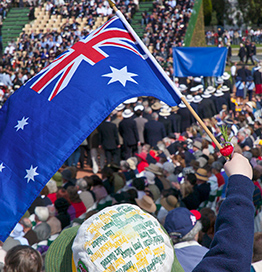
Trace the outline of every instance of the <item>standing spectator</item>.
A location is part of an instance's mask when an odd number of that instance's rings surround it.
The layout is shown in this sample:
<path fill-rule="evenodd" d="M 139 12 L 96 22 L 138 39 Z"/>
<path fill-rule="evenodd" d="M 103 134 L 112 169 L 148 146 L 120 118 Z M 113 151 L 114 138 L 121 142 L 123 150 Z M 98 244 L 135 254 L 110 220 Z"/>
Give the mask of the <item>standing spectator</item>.
<path fill-rule="evenodd" d="M 246 60 L 245 64 L 247 64 L 249 59 L 250 59 L 253 65 L 255 64 L 253 60 L 252 55 L 251 45 L 249 40 L 248 39 L 245 46 L 246 50 Z"/>
<path fill-rule="evenodd" d="M 124 158 L 125 160 L 129 158 L 134 155 L 137 150 L 138 145 L 140 145 L 138 133 L 136 123 L 131 117 L 132 117 L 134 113 L 129 109 L 125 109 L 122 115 L 124 119 L 119 123 L 119 131 L 123 139 Z"/>
<path fill-rule="evenodd" d="M 232 52 L 231 44 L 229 41 L 227 44 L 228 53 L 227 51 L 227 65 L 231 65 L 233 63 L 231 62 Z"/>
<path fill-rule="evenodd" d="M 155 111 L 152 115 L 152 120 L 149 120 L 145 125 L 144 131 L 145 143 L 149 144 L 152 147 L 156 146 L 157 142 L 162 140 L 166 135 L 165 128 L 163 124 L 164 123 L 159 122 L 158 119 L 158 115 Z"/>
<path fill-rule="evenodd" d="M 134 108 L 135 114 L 137 117 L 133 120 L 136 122 L 139 138 L 139 142 L 140 140 L 141 145 L 138 150 L 139 154 L 141 151 L 141 146 L 144 145 L 145 142 L 144 137 L 144 129 L 145 123 L 149 122 L 148 121 L 147 119 L 143 117 L 143 113 L 144 107 L 143 105 L 138 105 Z"/>
<path fill-rule="evenodd" d="M 246 51 L 244 46 L 241 42 L 240 45 L 240 46 L 239 50 L 238 55 L 240 59 L 240 62 L 243 63 L 244 63 L 244 58 L 246 55 Z"/>
<path fill-rule="evenodd" d="M 262 93 L 262 74 L 260 70 L 261 68 L 261 66 L 258 66 L 254 68 L 254 72 L 253 75 L 255 87 L 255 92 L 257 95 L 261 95 Z"/>
<path fill-rule="evenodd" d="M 251 57 L 253 65 L 255 60 L 258 64 L 259 60 L 256 56 L 256 47 L 255 42 L 252 42 L 251 45 L 251 49 L 250 47 L 251 51 Z"/>
<path fill-rule="evenodd" d="M 120 146 L 119 142 L 117 126 L 115 124 L 111 123 L 111 119 L 110 115 L 109 115 L 104 122 L 102 122 L 98 128 L 99 136 L 99 148 L 103 148 L 105 153 L 107 164 L 113 163 L 112 162 L 112 161 L 117 164 L 119 164 L 120 160 L 120 156 L 119 151 Z"/>

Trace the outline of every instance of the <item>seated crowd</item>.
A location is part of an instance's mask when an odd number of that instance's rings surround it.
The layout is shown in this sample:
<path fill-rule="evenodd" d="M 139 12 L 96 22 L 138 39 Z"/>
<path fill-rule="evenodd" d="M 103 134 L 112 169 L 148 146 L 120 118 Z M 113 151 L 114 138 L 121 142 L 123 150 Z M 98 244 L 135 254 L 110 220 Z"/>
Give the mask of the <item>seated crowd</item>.
<path fill-rule="evenodd" d="M 61 234 L 64 229 L 81 224 L 88 218 L 105 208 L 113 205 L 126 203 L 136 205 L 153 216 L 161 225 L 165 226 L 168 232 L 170 226 L 165 224 L 168 214 L 172 211 L 178 211 L 170 219 L 176 218 L 175 223 L 180 219 L 193 214 L 200 223 L 190 236 L 200 248 L 195 248 L 201 257 L 197 262 L 201 259 L 211 245 L 214 236 L 216 216 L 227 192 L 228 177 L 224 169 L 226 161 L 212 141 L 192 119 L 187 127 L 187 118 L 191 118 L 187 108 L 181 104 L 172 108 L 163 102 L 151 97 L 140 97 L 130 99 L 119 105 L 112 113 L 65 162 L 68 166 L 62 167 L 47 184 L 2 246 L 1 250 L 4 256 L 7 251 L 17 245 L 29 245 L 38 251 L 44 258 L 50 246 Z M 262 163 L 261 114 L 255 118 L 253 123 L 241 112 L 229 111 L 225 108 L 220 112 L 209 118 L 204 118 L 207 125 L 219 141 L 221 136 L 221 126 L 226 127 L 236 152 L 241 153 L 246 157 L 253 169 L 253 181 L 255 189 L 253 195 L 253 204 L 257 214 L 260 210 L 262 197 L 261 192 Z M 90 161 L 94 174 L 77 179 L 77 166 L 86 165 L 86 156 Z M 175 248 L 177 257 L 182 265 L 184 259 L 179 250 Z M 182 242 L 181 237 L 172 237 L 174 244 Z M 187 235 L 186 230 L 182 236 Z"/>

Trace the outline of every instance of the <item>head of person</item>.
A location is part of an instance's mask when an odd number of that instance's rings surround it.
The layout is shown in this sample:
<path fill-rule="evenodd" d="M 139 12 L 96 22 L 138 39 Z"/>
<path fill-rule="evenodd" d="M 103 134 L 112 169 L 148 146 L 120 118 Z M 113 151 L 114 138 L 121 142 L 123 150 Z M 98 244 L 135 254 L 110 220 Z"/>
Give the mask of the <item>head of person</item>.
<path fill-rule="evenodd" d="M 30 272 L 41 272 L 43 263 L 42 258 L 39 252 L 31 247 L 29 246 L 23 245 L 19 245 L 10 249 L 7 253 L 5 259 L 4 272 L 25 272 L 23 271 Z"/>
<path fill-rule="evenodd" d="M 257 262 L 262 260 L 262 232 L 256 232 L 254 235 L 253 252 L 252 262 Z"/>
<path fill-rule="evenodd" d="M 167 216 L 166 217 L 164 227 L 172 240 L 174 244 L 187 241 L 197 241 L 199 232 L 201 230 L 202 226 L 201 222 L 197 221 L 197 217 L 186 208 L 182 207 L 178 207 L 168 212 Z"/>
<path fill-rule="evenodd" d="M 197 183 L 204 183 L 208 181 L 208 179 L 209 179 L 207 170 L 203 168 L 199 168 L 196 172 L 195 174 L 197 179 Z"/>
<path fill-rule="evenodd" d="M 47 253 L 45 260 L 45 264 L 46 272 L 57 271 L 63 272 L 80 271 L 98 272 L 107 271 L 137 271 L 143 268 L 147 271 L 175 271 L 177 262 L 172 245 L 168 236 L 160 224 L 155 218 L 138 207 L 130 204 L 120 204 L 108 207 L 95 214 L 89 218 L 81 225 L 79 229 L 75 227 L 64 231 L 60 235 L 51 245 Z"/>
<path fill-rule="evenodd" d="M 173 163 L 168 161 L 164 163 L 163 166 L 163 174 L 166 176 L 168 176 L 174 173 L 175 168 Z"/>
<path fill-rule="evenodd" d="M 36 221 L 40 221 L 43 222 L 47 221 L 47 220 L 49 217 L 49 211 L 47 207 L 45 207 L 38 206 L 34 208 L 36 209 L 35 210 L 34 212 L 36 217 Z"/>

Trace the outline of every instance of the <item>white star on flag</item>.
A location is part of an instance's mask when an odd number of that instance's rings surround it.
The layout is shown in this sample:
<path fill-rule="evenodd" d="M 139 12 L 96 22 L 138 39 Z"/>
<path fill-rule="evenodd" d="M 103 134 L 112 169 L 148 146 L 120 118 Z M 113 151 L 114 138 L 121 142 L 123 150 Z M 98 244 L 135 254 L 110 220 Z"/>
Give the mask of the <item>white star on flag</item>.
<path fill-rule="evenodd" d="M 134 83 L 139 84 L 131 77 L 138 76 L 138 75 L 133 73 L 127 72 L 127 66 L 126 66 L 119 70 L 116 68 L 110 66 L 112 73 L 109 73 L 101 76 L 106 77 L 111 77 L 110 82 L 109 80 L 108 85 L 110 84 L 118 81 L 125 87 L 127 81 L 130 81 Z"/>
<path fill-rule="evenodd" d="M 24 126 L 28 124 L 27 119 L 28 121 L 29 117 L 25 118 L 24 116 L 20 121 L 16 121 L 19 123 L 13 128 L 17 128 L 16 132 L 17 131 L 20 129 L 24 130 Z"/>
<path fill-rule="evenodd" d="M 3 164 L 2 162 L 0 165 L 0 171 L 1 173 L 3 169 L 6 168 Z"/>
<path fill-rule="evenodd" d="M 27 182 L 28 184 L 30 180 L 36 181 L 34 179 L 34 177 L 40 174 L 36 172 L 36 170 L 38 167 L 33 168 L 33 166 L 32 164 L 29 170 L 27 169 L 26 168 L 27 175 L 23 178 L 27 178 Z"/>

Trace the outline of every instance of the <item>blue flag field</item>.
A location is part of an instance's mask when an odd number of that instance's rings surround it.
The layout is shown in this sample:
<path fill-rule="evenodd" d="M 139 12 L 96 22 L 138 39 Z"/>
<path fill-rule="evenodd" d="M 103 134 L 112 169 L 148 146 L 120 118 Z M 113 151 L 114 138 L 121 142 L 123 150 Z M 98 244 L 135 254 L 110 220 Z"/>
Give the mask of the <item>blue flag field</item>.
<path fill-rule="evenodd" d="M 111 113 L 114 108 L 127 99 L 144 95 L 159 98 L 171 106 L 179 104 L 181 94 L 175 91 L 155 65 L 126 28 L 118 17 L 114 17 L 101 27 L 82 40 L 75 44 L 29 81 L 11 96 L 0 111 L 0 212 L 1 224 L 0 240 L 4 241 L 48 181 L 71 154 L 96 127 Z"/>
<path fill-rule="evenodd" d="M 224 71 L 226 63 L 227 51 L 227 47 L 220 47 L 222 48 L 216 47 L 173 47 L 173 59 L 174 75 L 178 77 L 186 77 L 191 76 L 195 77 L 202 76 L 208 77 L 209 76 L 214 76 L 218 77 L 222 75 Z"/>

